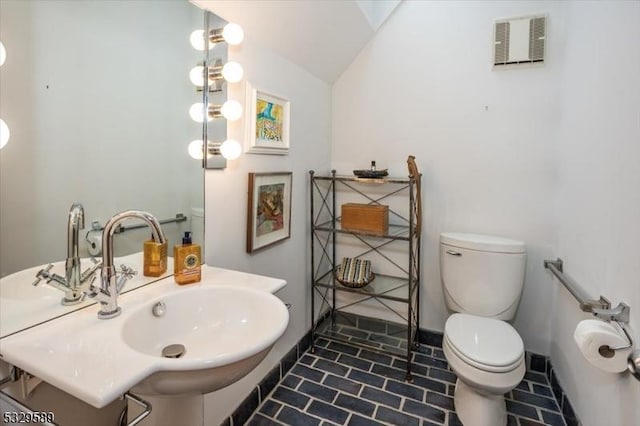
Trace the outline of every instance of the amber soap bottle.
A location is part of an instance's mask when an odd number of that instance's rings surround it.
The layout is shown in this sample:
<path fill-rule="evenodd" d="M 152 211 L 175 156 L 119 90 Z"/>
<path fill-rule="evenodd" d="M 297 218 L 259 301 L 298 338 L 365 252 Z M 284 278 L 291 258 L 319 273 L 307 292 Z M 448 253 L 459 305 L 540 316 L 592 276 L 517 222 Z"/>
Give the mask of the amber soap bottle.
<path fill-rule="evenodd" d="M 158 277 L 165 273 L 167 269 L 168 246 L 167 242 L 163 243 L 159 243 L 154 240 L 152 235 L 150 240 L 145 241 L 143 247 L 143 276 Z"/>
<path fill-rule="evenodd" d="M 185 232 L 181 245 L 174 246 L 174 276 L 175 282 L 182 285 L 199 282 L 201 281 L 201 247 L 197 244 L 192 244 L 191 232 Z"/>

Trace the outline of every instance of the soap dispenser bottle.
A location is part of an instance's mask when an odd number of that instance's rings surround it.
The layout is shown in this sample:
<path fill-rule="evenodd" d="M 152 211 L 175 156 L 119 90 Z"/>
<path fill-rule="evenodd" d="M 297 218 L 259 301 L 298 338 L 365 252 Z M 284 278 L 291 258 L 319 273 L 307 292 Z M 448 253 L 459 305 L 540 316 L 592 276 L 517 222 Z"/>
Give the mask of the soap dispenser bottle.
<path fill-rule="evenodd" d="M 158 277 L 165 273 L 167 269 L 168 246 L 167 242 L 163 243 L 157 243 L 154 239 L 151 235 L 151 239 L 144 242 L 143 249 L 143 276 Z"/>
<path fill-rule="evenodd" d="M 182 285 L 185 284 L 195 283 L 201 281 L 201 247 L 197 244 L 192 244 L 191 232 L 185 232 L 181 245 L 174 246 L 174 276 L 175 282 Z"/>

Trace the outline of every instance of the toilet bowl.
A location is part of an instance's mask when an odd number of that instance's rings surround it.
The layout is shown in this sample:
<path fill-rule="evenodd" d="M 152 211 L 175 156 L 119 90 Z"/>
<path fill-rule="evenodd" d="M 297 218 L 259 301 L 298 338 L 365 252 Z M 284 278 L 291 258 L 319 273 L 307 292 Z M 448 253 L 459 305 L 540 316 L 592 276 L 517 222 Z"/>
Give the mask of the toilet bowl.
<path fill-rule="evenodd" d="M 465 426 L 501 426 L 506 424 L 507 420 L 505 400 L 503 394 L 513 389 L 524 378 L 525 370 L 524 345 L 519 335 L 510 325 L 503 321 L 466 314 L 454 314 L 447 320 L 443 342 L 443 350 L 450 367 L 456 374 L 458 378 L 454 395 L 454 402 L 458 417 Z"/>
<path fill-rule="evenodd" d="M 508 422 L 504 394 L 515 388 L 526 372 L 523 342 L 516 330 L 506 322 L 515 316 L 523 286 L 526 256 L 523 242 L 498 237 L 474 234 L 442 233 L 440 240 L 440 267 L 446 306 L 454 312 L 446 321 L 443 342 L 443 350 L 450 367 L 458 377 L 454 394 L 454 402 L 458 418 L 466 426 L 504 426 Z"/>

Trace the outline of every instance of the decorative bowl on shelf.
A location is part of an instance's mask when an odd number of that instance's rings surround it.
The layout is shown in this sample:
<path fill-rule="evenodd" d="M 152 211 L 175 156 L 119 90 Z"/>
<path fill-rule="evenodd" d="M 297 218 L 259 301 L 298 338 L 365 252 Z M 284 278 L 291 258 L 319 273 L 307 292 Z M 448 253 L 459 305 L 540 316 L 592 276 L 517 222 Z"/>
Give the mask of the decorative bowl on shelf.
<path fill-rule="evenodd" d="M 377 170 L 364 169 L 360 170 L 353 170 L 353 174 L 357 177 L 362 178 L 375 178 L 373 179 L 382 178 L 388 176 L 388 171 L 387 169 Z"/>

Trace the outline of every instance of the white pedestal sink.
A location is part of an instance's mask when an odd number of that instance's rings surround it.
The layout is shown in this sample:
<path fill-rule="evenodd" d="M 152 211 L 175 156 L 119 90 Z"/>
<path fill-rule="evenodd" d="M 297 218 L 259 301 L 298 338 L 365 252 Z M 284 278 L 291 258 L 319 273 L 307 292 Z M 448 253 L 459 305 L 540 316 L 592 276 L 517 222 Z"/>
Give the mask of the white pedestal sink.
<path fill-rule="evenodd" d="M 287 327 L 289 316 L 285 304 L 272 294 L 286 284 L 284 280 L 204 266 L 202 282 L 185 286 L 176 285 L 171 277 L 120 296 L 119 303 L 123 312 L 119 317 L 103 320 L 97 318 L 98 306 L 91 306 L 10 336 L 0 339 L 0 356 L 6 361 L 36 376 L 97 408 L 102 408 L 129 391 L 151 401 L 158 398 L 152 412 L 160 413 L 168 400 L 178 404 L 173 413 L 181 413 L 185 403 L 201 406 L 202 394 L 217 390 L 238 380 L 254 368 L 266 355 Z M 167 358 L 162 355 L 163 348 L 175 344 L 184 345 L 184 352 L 178 358 Z M 154 316 L 153 307 L 161 301 L 164 305 L 164 314 Z M 194 424 L 181 416 L 180 425 Z"/>

